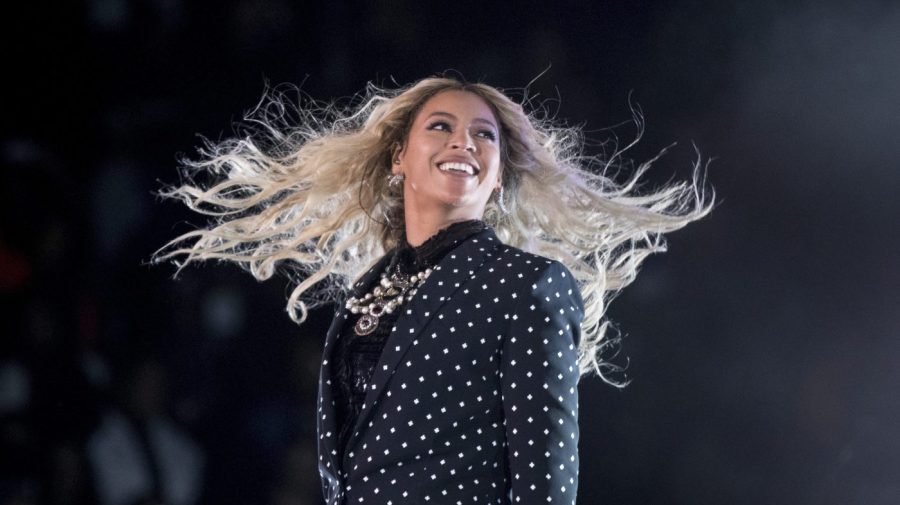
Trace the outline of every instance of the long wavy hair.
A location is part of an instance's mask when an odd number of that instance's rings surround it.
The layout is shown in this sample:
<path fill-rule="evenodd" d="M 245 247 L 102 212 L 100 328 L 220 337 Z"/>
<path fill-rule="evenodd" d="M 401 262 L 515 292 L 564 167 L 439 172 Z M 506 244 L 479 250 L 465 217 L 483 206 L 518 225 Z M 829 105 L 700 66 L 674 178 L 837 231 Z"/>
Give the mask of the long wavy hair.
<path fill-rule="evenodd" d="M 154 261 L 174 260 L 179 270 L 193 261 L 216 259 L 238 263 L 261 281 L 280 271 L 296 281 L 288 300 L 287 312 L 298 324 L 306 318 L 308 308 L 340 297 L 364 270 L 404 237 L 403 194 L 388 184 L 393 150 L 404 143 L 418 111 L 428 99 L 445 90 L 463 90 L 483 98 L 499 120 L 504 213 L 494 193 L 482 218 L 506 244 L 561 261 L 576 277 L 586 306 L 578 359 L 581 373 L 597 372 L 606 382 L 622 385 L 615 377 L 622 369 L 604 358 L 618 336 L 607 334 L 611 324 L 603 317 L 610 299 L 634 280 L 640 264 L 649 254 L 665 251 L 664 235 L 706 215 L 712 208 L 715 192 L 706 188 L 704 167 L 698 157 L 691 179 L 646 192 L 641 190 L 642 176 L 657 157 L 636 166 L 624 162 L 621 155 L 639 139 L 644 120 L 637 109 L 634 118 L 639 130 L 634 142 L 603 157 L 585 155 L 582 129 L 561 125 L 526 110 L 494 86 L 435 76 L 393 91 L 371 86 L 347 104 L 317 102 L 303 97 L 296 103 L 282 90 L 269 91 L 241 125 L 244 135 L 217 142 L 205 141 L 197 159 L 182 161 L 183 183 L 163 190 L 162 195 L 182 200 L 188 207 L 212 218 L 208 226 L 178 236 L 154 254 Z M 613 180 L 623 167 L 633 168 L 624 181 Z"/>

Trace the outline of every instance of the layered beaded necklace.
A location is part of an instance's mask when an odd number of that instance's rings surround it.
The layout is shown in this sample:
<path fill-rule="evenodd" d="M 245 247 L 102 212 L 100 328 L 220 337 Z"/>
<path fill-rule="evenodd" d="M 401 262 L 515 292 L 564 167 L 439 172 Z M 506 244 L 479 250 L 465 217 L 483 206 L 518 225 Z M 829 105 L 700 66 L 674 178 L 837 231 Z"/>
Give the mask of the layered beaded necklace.
<path fill-rule="evenodd" d="M 379 317 L 386 313 L 390 314 L 406 301 L 412 298 L 418 289 L 432 273 L 432 267 L 411 275 L 400 273 L 399 265 L 395 265 L 393 273 L 383 272 L 379 283 L 371 292 L 366 294 L 361 298 L 352 297 L 347 300 L 346 307 L 352 314 L 362 314 L 354 327 L 354 333 L 361 336 L 370 334 L 378 327 Z"/>
<path fill-rule="evenodd" d="M 380 281 L 370 292 L 360 297 L 350 297 L 344 306 L 353 314 L 361 315 L 352 329 L 358 337 L 375 333 L 383 316 L 393 313 L 416 294 L 417 289 L 422 285 L 432 272 L 432 266 L 448 251 L 462 240 L 485 229 L 485 224 L 479 220 L 469 220 L 451 224 L 427 240 L 422 245 L 415 247 L 408 245 L 404 237 L 400 240 L 407 245 L 398 249 L 385 271 L 381 273 Z M 414 267 L 420 270 L 415 273 L 404 273 L 409 271 L 415 272 Z"/>

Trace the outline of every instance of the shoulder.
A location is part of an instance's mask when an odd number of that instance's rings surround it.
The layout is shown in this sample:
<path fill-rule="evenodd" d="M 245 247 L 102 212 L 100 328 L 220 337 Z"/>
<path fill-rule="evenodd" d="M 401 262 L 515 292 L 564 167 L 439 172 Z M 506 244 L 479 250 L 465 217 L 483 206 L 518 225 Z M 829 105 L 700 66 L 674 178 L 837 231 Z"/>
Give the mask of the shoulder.
<path fill-rule="evenodd" d="M 497 268 L 516 272 L 516 277 L 527 283 L 532 283 L 542 280 L 552 281 L 554 277 L 567 284 L 575 284 L 575 278 L 566 266 L 559 261 L 555 260 L 508 245 L 500 243 L 496 250 L 496 256 L 493 262 Z"/>
<path fill-rule="evenodd" d="M 550 342 L 567 342 L 577 347 L 580 337 L 580 327 L 584 317 L 584 304 L 581 292 L 574 276 L 562 262 L 548 258 L 510 246 L 501 246 L 494 268 L 501 271 L 505 268 L 509 271 L 514 271 L 514 281 L 509 283 L 509 287 L 516 302 L 508 309 L 512 335 L 518 335 L 522 342 L 543 341 L 545 347 Z M 570 335 L 571 340 L 557 338 L 565 334 Z M 498 285 L 497 289 L 505 289 Z"/>
<path fill-rule="evenodd" d="M 501 243 L 500 242 L 492 258 L 487 262 L 486 269 L 489 277 L 493 279 L 498 289 L 510 289 L 522 296 L 546 299 L 549 292 L 554 298 L 562 297 L 573 302 L 573 306 L 582 307 L 583 303 L 580 288 L 574 275 L 562 262 Z"/>

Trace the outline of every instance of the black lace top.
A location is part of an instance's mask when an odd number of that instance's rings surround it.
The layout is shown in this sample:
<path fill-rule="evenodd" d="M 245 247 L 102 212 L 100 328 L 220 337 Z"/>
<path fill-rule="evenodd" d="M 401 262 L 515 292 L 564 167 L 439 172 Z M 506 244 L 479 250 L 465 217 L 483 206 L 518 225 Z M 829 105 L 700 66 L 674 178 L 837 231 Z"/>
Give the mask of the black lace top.
<path fill-rule="evenodd" d="M 379 317 L 378 326 L 372 333 L 365 335 L 356 335 L 353 330 L 358 316 L 352 316 L 344 325 L 336 344 L 334 359 L 334 375 L 332 381 L 339 428 L 339 443 L 343 453 L 352 429 L 356 422 L 367 392 L 366 387 L 372 376 L 387 339 L 401 311 L 397 310 L 390 314 L 385 313 Z M 481 220 L 470 220 L 451 224 L 434 235 L 418 247 L 413 247 L 403 238 L 403 245 L 390 252 L 392 257 L 385 271 L 390 271 L 397 266 L 402 274 L 413 274 L 434 266 L 451 250 L 462 241 L 486 227 Z M 361 293 L 367 293 L 374 288 L 374 284 L 362 288 Z"/>

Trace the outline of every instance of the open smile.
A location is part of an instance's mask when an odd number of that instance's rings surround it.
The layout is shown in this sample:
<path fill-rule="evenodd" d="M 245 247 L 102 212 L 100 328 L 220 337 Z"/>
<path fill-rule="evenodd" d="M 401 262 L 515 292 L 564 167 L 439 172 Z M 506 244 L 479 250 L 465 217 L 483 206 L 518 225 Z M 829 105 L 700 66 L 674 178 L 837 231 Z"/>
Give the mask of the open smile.
<path fill-rule="evenodd" d="M 473 176 L 477 175 L 479 172 L 478 168 L 470 164 L 463 162 L 445 162 L 438 164 L 438 168 L 444 172 L 451 172 L 464 173 Z"/>

